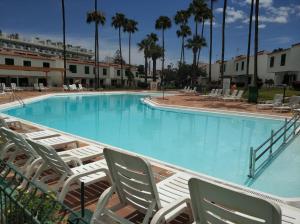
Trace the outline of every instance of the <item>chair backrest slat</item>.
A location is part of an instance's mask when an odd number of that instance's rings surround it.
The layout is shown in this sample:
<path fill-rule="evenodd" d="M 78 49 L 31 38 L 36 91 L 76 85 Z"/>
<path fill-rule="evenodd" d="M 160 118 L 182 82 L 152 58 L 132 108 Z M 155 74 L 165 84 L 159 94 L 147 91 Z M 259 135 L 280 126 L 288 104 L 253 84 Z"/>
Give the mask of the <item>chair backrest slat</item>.
<path fill-rule="evenodd" d="M 57 153 L 54 148 L 50 147 L 52 146 L 47 146 L 36 142 L 32 140 L 27 139 L 28 142 L 34 149 L 43 159 L 52 170 L 61 175 L 66 175 L 70 176 L 74 174 L 73 173 L 69 167 L 61 158 Z"/>
<path fill-rule="evenodd" d="M 194 178 L 189 179 L 189 188 L 191 196 L 192 206 L 194 218 L 197 224 L 210 223 L 218 223 L 223 224 L 232 223 L 255 224 L 281 224 L 281 211 L 279 207 L 271 202 L 242 193 L 226 186 L 219 186 L 214 183 Z"/>
<path fill-rule="evenodd" d="M 117 192 L 121 202 L 132 206 L 141 212 L 145 213 L 148 209 L 151 203 L 156 202 L 155 210 L 161 209 L 161 206 L 156 186 L 154 179 L 152 170 L 149 162 L 139 157 L 122 152 L 118 150 L 104 148 L 104 155 L 112 178 L 113 184 L 115 184 Z"/>
<path fill-rule="evenodd" d="M 1 128 L 0 129 L 0 135 L 3 136 L 9 141 L 15 144 L 16 147 L 20 150 L 24 151 L 25 154 L 33 159 L 35 159 L 39 157 L 39 156 L 35 150 L 30 146 L 22 135 L 7 128 L 3 127 Z"/>

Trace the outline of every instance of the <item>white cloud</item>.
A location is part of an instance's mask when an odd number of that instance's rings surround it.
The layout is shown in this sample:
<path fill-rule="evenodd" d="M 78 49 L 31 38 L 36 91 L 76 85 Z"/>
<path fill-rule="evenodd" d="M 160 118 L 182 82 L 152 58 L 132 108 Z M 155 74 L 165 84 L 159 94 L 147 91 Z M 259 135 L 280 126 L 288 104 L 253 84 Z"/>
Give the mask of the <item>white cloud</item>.
<path fill-rule="evenodd" d="M 227 11 L 226 12 L 227 16 L 226 21 L 228 23 L 232 23 L 245 20 L 246 19 L 246 15 L 244 11 L 236 9 L 233 7 L 227 7 Z M 223 13 L 223 8 L 217 8 L 216 11 L 218 13 Z"/>
<path fill-rule="evenodd" d="M 268 8 L 272 6 L 273 4 L 273 0 L 260 0 L 260 7 L 264 8 Z M 251 4 L 251 0 L 246 0 L 246 3 Z"/>
<path fill-rule="evenodd" d="M 260 23 L 259 28 L 262 29 L 266 28 L 266 24 L 261 24 Z"/>

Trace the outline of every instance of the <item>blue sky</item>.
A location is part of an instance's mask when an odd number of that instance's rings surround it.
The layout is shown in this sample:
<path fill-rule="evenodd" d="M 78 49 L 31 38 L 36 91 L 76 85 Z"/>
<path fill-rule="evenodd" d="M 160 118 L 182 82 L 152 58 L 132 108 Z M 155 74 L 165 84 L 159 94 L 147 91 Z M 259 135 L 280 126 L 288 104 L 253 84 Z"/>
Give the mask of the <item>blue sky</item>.
<path fill-rule="evenodd" d="M 191 1 L 174 0 L 99 0 L 100 7 L 107 17 L 106 25 L 100 29 L 100 43 L 101 57 L 112 56 L 118 47 L 117 38 L 117 32 L 110 27 L 111 21 L 111 17 L 117 12 L 122 12 L 129 18 L 136 19 L 139 23 L 139 32 L 133 36 L 133 57 L 132 61 L 135 63 L 143 63 L 142 55 L 138 51 L 136 45 L 145 35 L 151 32 L 155 32 L 154 25 L 156 18 L 161 15 L 165 15 L 173 18 L 177 10 L 187 8 Z M 39 36 L 43 38 L 51 38 L 57 40 L 61 40 L 61 5 L 60 0 L 28 0 L 24 1 L 16 0 L 0 0 L 0 28 L 4 33 L 17 32 L 27 37 Z M 300 42 L 300 4 L 299 0 L 261 0 L 260 45 L 260 50 L 272 50 L 279 47 L 285 48 L 295 43 Z M 230 58 L 238 54 L 242 54 L 246 53 L 248 27 L 247 22 L 249 11 L 249 4 L 250 0 L 228 0 L 228 19 L 226 34 L 226 58 Z M 93 50 L 93 37 L 94 27 L 85 23 L 86 12 L 93 8 L 93 4 L 94 0 L 65 0 L 66 4 L 67 36 L 67 41 L 72 44 L 78 45 L 82 45 Z M 177 27 L 174 23 L 172 29 L 168 30 L 166 34 L 167 56 L 167 61 L 175 63 L 178 59 L 180 55 L 180 44 L 179 40 L 176 36 L 176 31 Z M 214 43 L 214 49 L 213 56 L 214 60 L 219 58 L 221 54 L 221 25 L 222 7 L 223 1 L 219 0 L 215 6 Z M 126 59 L 128 42 L 127 35 L 123 37 L 124 53 Z M 205 48 L 201 56 L 202 60 L 206 61 L 208 57 L 208 48 Z M 208 31 L 209 27 L 205 27 L 207 39 L 209 41 Z M 188 60 L 191 60 L 191 52 L 188 52 Z M 194 27 L 191 21 L 191 27 Z"/>

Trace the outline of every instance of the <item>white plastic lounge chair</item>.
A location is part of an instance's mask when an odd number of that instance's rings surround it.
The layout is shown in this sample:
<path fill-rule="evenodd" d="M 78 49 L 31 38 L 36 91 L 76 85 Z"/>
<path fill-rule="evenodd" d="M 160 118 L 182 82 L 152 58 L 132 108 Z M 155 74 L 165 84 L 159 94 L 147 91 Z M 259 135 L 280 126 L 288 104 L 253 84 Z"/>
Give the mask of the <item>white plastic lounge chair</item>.
<path fill-rule="evenodd" d="M 85 88 L 83 88 L 82 84 L 78 84 L 78 90 L 81 91 L 85 90 Z"/>
<path fill-rule="evenodd" d="M 190 199 L 182 197 L 182 199 L 178 201 L 177 205 L 173 204 L 173 208 L 170 206 L 164 209 L 153 218 L 151 224 L 156 224 L 161 223 L 166 215 L 171 212 L 179 206 L 188 204 L 192 207 L 194 219 L 194 224 L 211 223 L 225 224 L 229 223 L 270 224 L 293 224 L 300 223 L 300 210 L 290 206 L 281 204 L 277 205 L 263 199 L 251 196 L 228 186 L 223 185 L 208 181 L 201 180 L 197 178 L 191 178 L 187 187 L 187 181 L 183 181 L 177 177 L 176 180 L 181 182 L 180 183 L 179 187 L 174 189 L 174 193 L 176 196 L 178 189 L 189 190 L 190 194 L 186 194 Z"/>
<path fill-rule="evenodd" d="M 59 133 L 49 130 L 43 130 L 41 131 L 36 131 L 28 133 L 24 133 L 23 135 L 27 138 L 33 139 L 36 140 L 46 138 L 55 137 L 60 135 Z"/>
<path fill-rule="evenodd" d="M 5 83 L 1 83 L 2 90 L 5 92 L 9 92 L 13 90 L 12 89 L 8 87 L 7 88 Z"/>
<path fill-rule="evenodd" d="M 214 96 L 216 93 L 217 89 L 212 89 L 210 93 L 206 95 L 202 95 L 202 96 L 207 97 Z"/>
<path fill-rule="evenodd" d="M 181 92 L 185 92 L 187 90 L 187 86 L 184 87 L 184 88 L 179 91 Z"/>
<path fill-rule="evenodd" d="M 282 112 L 288 112 L 296 109 L 300 107 L 300 96 L 292 96 L 291 98 L 290 96 L 289 102 L 285 104 L 283 104 L 279 106 L 275 106 L 273 107 L 273 111 Z"/>
<path fill-rule="evenodd" d="M 78 141 L 76 139 L 66 136 L 57 136 L 59 137 L 54 137 L 43 139 L 42 139 L 37 140 L 35 141 L 41 144 L 53 147 L 55 149 L 59 149 L 64 148 L 71 145 L 75 145 L 77 149 L 78 145 Z"/>
<path fill-rule="evenodd" d="M 148 224 L 153 215 L 158 212 L 162 207 L 170 204 L 176 202 L 178 195 L 172 195 L 172 192 L 164 193 L 161 194 L 161 199 L 154 180 L 153 173 L 149 162 L 139 157 L 122 152 L 118 150 L 104 148 L 104 154 L 110 173 L 112 180 L 112 186 L 105 191 L 100 197 L 95 211 L 92 218 L 91 223 L 95 224 L 98 223 L 121 223 L 132 224 L 130 221 L 117 215 L 115 211 L 129 205 L 145 215 L 142 224 Z M 107 207 L 109 200 L 114 194 L 116 193 L 120 201 L 120 203 L 110 208 Z M 175 215 L 179 215 L 183 210 L 177 209 Z M 185 210 L 184 206 L 181 207 Z"/>
<path fill-rule="evenodd" d="M 69 87 L 67 85 L 63 85 L 63 90 L 65 91 L 69 91 Z"/>
<path fill-rule="evenodd" d="M 82 182 L 87 186 L 103 180 L 108 177 L 108 173 L 106 163 L 104 159 L 94 162 L 83 165 L 78 158 L 74 157 L 68 159 L 72 159 L 78 166 L 71 168 L 68 165 L 57 153 L 52 147 L 40 144 L 37 142 L 32 140 L 28 140 L 28 142 L 41 157 L 44 161 L 44 164 L 37 171 L 32 179 L 34 181 L 40 182 L 42 184 L 47 188 L 48 186 L 43 183 L 44 179 L 39 177 L 44 171 L 50 169 L 54 171 L 58 175 L 59 179 L 56 186 L 52 186 L 51 190 L 56 191 L 57 195 L 57 201 L 63 202 L 68 192 L 73 189 L 73 185 L 76 183 L 78 184 Z"/>
<path fill-rule="evenodd" d="M 11 87 L 12 91 L 22 91 L 25 90 L 19 87 L 17 87 L 16 83 L 11 83 Z"/>
<path fill-rule="evenodd" d="M 0 127 L 7 127 L 17 129 L 22 129 L 22 123 L 17 119 L 5 116 L 1 114 L 0 117 Z"/>
<path fill-rule="evenodd" d="M 70 91 L 74 91 L 77 90 L 76 85 L 74 87 L 74 84 L 68 86 Z"/>
<path fill-rule="evenodd" d="M 103 153 L 103 147 L 102 147 L 95 145 L 89 145 L 81 147 L 72 149 L 64 151 L 57 153 L 61 156 L 62 155 L 69 154 L 67 155 L 75 157 L 83 161 L 87 161 L 102 155 Z M 5 128 L 0 128 L 0 134 L 1 134 L 5 137 L 8 142 L 12 142 L 16 144 L 17 144 L 23 141 L 23 142 L 22 144 L 26 146 L 26 142 L 24 142 L 29 137 L 41 137 L 40 133 L 44 131 L 38 131 L 39 135 L 34 135 L 37 133 L 33 132 L 28 134 L 35 134 L 30 136 L 18 133 L 9 129 Z M 48 130 L 48 134 L 52 133 L 57 135 L 58 133 L 53 132 Z M 27 151 L 31 150 L 31 154 L 34 154 L 31 149 L 27 147 Z M 22 150 L 26 150 L 26 147 L 23 147 Z M 30 139 L 34 140 L 34 138 Z M 18 145 L 21 146 L 23 145 Z"/>
<path fill-rule="evenodd" d="M 263 223 L 268 224 L 281 224 L 281 211 L 279 206 L 265 200 L 247 195 L 229 188 L 222 187 L 212 183 L 198 179 L 192 178 L 189 182 L 189 186 L 194 219 L 196 224 L 205 223 L 244 223 L 259 224 Z"/>
<path fill-rule="evenodd" d="M 229 97 L 230 95 L 230 89 L 225 89 L 225 91 L 223 91 L 223 97 Z"/>
<path fill-rule="evenodd" d="M 188 86 L 184 92 L 187 93 L 192 89 Z"/>
<path fill-rule="evenodd" d="M 40 91 L 40 88 L 38 83 L 34 83 L 33 89 L 37 91 Z"/>
<path fill-rule="evenodd" d="M 43 83 L 39 83 L 39 87 L 41 91 L 46 91 L 50 89 L 46 87 L 45 87 Z"/>
<path fill-rule="evenodd" d="M 228 101 L 233 100 L 236 98 L 239 91 L 238 90 L 234 90 L 231 95 L 227 97 L 224 97 L 221 99 L 226 100 L 230 100 Z"/>
<path fill-rule="evenodd" d="M 270 101 L 267 101 L 263 103 L 257 104 L 257 109 L 263 109 L 261 110 L 268 109 L 272 109 L 274 107 L 282 105 L 283 98 L 283 94 L 275 94 L 274 99 Z"/>

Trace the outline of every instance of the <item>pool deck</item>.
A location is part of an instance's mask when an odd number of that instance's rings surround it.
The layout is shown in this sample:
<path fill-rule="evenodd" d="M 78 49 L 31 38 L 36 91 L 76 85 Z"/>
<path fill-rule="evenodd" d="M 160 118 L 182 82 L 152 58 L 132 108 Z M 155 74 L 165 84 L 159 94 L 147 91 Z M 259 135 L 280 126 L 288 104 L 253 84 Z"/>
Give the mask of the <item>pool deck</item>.
<path fill-rule="evenodd" d="M 262 113 L 255 111 L 256 106 L 242 102 L 201 102 L 201 97 L 197 96 L 179 95 L 174 96 L 169 96 L 166 99 L 156 98 L 151 99 L 159 105 L 179 106 L 202 109 L 202 108 L 213 109 L 218 111 L 241 112 L 248 112 L 260 115 L 267 114 L 272 116 L 276 115 L 277 116 L 282 114 L 274 114 L 270 111 Z M 204 178 L 211 178 L 201 174 L 194 173 L 190 171 L 182 169 L 179 167 L 169 166 L 171 165 L 149 158 L 155 175 L 156 182 L 158 182 L 170 176 L 177 171 L 183 171 Z M 110 186 L 107 182 L 102 182 L 86 188 L 87 193 L 86 196 L 86 207 L 94 211 L 96 206 L 97 201 L 102 192 Z M 249 194 L 253 194 L 257 196 L 273 200 L 285 206 L 284 204 L 294 204 L 286 199 L 267 194 L 240 186 L 218 180 L 215 181 L 221 183 L 236 187 L 237 189 Z M 65 203 L 75 210 L 80 210 L 80 194 L 79 189 L 71 192 L 67 195 Z M 120 212 L 120 215 L 124 217 L 129 217 L 134 223 L 138 223 L 142 216 L 133 209 L 131 208 L 126 208 Z M 63 93 L 60 91 L 55 92 L 21 92 L 16 94 L 21 95 L 23 99 L 28 99 L 54 93 Z M 22 121 L 27 132 L 34 131 L 47 128 L 33 123 L 20 120 Z M 95 144 L 95 142 L 66 133 L 60 132 L 59 133 L 68 135 L 72 137 L 76 137 L 79 141 L 79 145 Z M 171 223 L 188 223 L 188 219 L 187 215 L 183 214 Z M 110 202 L 111 205 L 117 203 L 118 199 L 115 196 Z M 0 100 L 0 104 L 4 104 L 9 102 Z M 300 164 L 295 167 L 295 171 L 300 168 Z M 296 159 L 296 160 L 300 161 L 300 153 Z M 300 142 L 300 138 L 297 139 L 298 146 Z M 297 171 L 294 176 L 298 176 Z M 285 117 L 291 115 L 285 114 Z M 191 101 L 191 105 L 187 103 Z M 300 209 L 296 211 L 300 213 Z M 82 95 L 84 92 L 80 92 Z"/>

